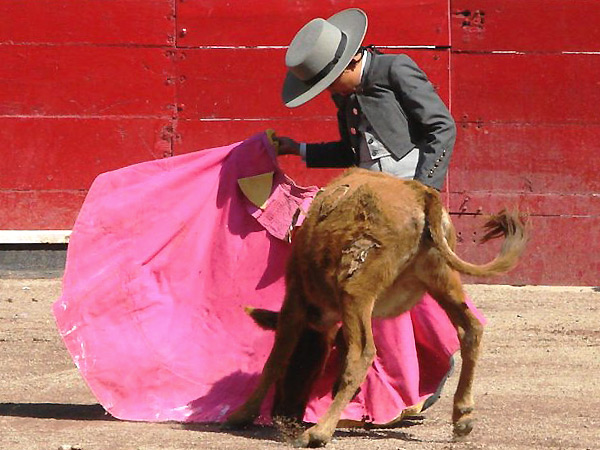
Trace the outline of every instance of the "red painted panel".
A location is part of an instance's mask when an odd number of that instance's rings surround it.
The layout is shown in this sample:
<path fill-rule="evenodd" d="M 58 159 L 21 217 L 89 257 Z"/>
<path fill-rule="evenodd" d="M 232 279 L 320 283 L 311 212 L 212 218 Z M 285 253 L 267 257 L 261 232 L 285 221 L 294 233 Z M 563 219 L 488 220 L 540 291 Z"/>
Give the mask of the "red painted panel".
<path fill-rule="evenodd" d="M 321 118 L 335 116 L 335 109 L 327 94 L 322 95 L 302 106 L 294 109 L 286 108 L 281 101 L 281 87 L 286 70 L 284 64 L 285 49 L 188 49 L 182 51 L 177 64 L 179 77 L 178 102 L 182 110 L 179 117 L 188 118 L 303 118 Z M 427 74 L 439 91 L 443 99 L 447 102 L 449 89 L 448 73 L 449 61 L 449 54 L 447 50 L 393 50 L 388 53 L 405 53 L 412 57 Z"/>
<path fill-rule="evenodd" d="M 0 4 L 0 43 L 53 43 L 70 44 L 74 43 L 119 44 L 173 45 L 175 28 L 175 0 L 3 0 Z"/>
<path fill-rule="evenodd" d="M 600 3 L 596 0 L 529 0 L 525 1 L 507 0 L 452 0 L 451 5 L 452 46 L 454 50 L 478 51 L 485 50 L 556 51 L 598 51 L 600 40 Z"/>
<path fill-rule="evenodd" d="M 287 2 L 279 0 L 264 0 L 260 2 L 252 2 L 245 0 L 234 0 L 226 2 L 219 0 L 186 0 L 178 5 L 178 45 L 183 47 L 206 46 L 287 46 L 297 31 L 310 20 L 317 17 L 326 18 L 341 10 L 352 7 L 359 7 L 368 14 L 370 27 L 364 42 L 380 45 L 430 45 L 445 46 L 449 45 L 448 0 L 405 0 L 401 2 L 391 2 L 387 0 L 329 0 L 319 1 L 301 0 L 293 2 Z"/>
<path fill-rule="evenodd" d="M 174 81 L 172 76 L 174 63 L 168 51 L 155 48 L 60 46 L 0 45 L 0 86 L 0 115 L 99 116 L 131 115 L 138 116 L 148 115 L 170 117 L 173 113 Z"/>
<path fill-rule="evenodd" d="M 283 119 L 273 120 L 269 119 L 257 120 L 179 120 L 176 127 L 175 154 L 179 154 L 226 145 L 241 141 L 258 133 L 263 132 L 268 129 L 273 129 L 279 136 L 288 136 L 300 139 L 299 135 L 306 136 L 306 140 L 318 140 L 320 135 L 326 140 L 339 139 L 336 123 L 332 117 L 324 120 L 315 119 L 287 120 Z"/>
<path fill-rule="evenodd" d="M 284 50 L 278 49 L 187 49 L 182 52 L 183 58 L 177 65 L 179 75 L 184 78 L 178 92 L 178 100 L 183 109 L 179 115 L 184 118 L 255 118 L 288 117 L 294 112 L 283 106 L 281 99 L 281 85 L 284 75 Z M 319 114 L 318 110 L 315 106 L 320 99 L 306 106 L 312 114 Z M 325 115 L 329 115 L 333 112 L 331 108 Z"/>
<path fill-rule="evenodd" d="M 497 191 L 478 191 L 454 192 L 450 193 L 449 210 L 456 213 L 469 214 L 488 214 L 495 213 L 505 208 L 510 210 L 515 208 L 529 215 L 544 216 L 557 216 L 600 217 L 600 195 L 596 194 L 578 195 L 556 194 L 536 194 L 503 192 Z"/>
<path fill-rule="evenodd" d="M 598 285 L 598 274 L 600 274 L 600 260 L 597 256 L 593 246 L 600 241 L 600 217 L 531 217 L 532 235 L 524 256 L 516 269 L 508 274 L 487 279 L 468 277 L 464 277 L 465 282 L 502 284 L 567 285 Z M 482 225 L 486 220 L 479 216 L 462 215 L 451 217 L 462 240 L 457 247 L 457 252 L 464 260 L 480 263 L 490 261 L 497 253 L 500 241 L 480 245 L 476 243 L 481 235 Z"/>
<path fill-rule="evenodd" d="M 456 54 L 452 54 L 452 109 L 457 120 L 475 122 L 548 123 L 600 123 L 597 106 L 600 102 L 600 54 Z"/>
<path fill-rule="evenodd" d="M 0 190 L 0 229 L 25 230 L 62 229 L 72 229 L 74 223 L 87 192 L 83 190 L 79 191 L 69 190 L 48 191 L 36 189 L 27 191 Z"/>
<path fill-rule="evenodd" d="M 333 107 L 325 94 L 300 109 L 288 110 L 281 105 L 280 94 L 285 48 L 296 31 L 308 20 L 354 6 L 366 9 L 371 22 L 366 42 L 382 46 L 449 45 L 448 0 L 409 0 L 397 3 L 380 0 L 266 1 L 262 2 L 202 0 L 6 0 L 0 3 L 0 114 L 0 228 L 70 229 L 89 185 L 98 173 L 154 158 L 228 144 L 269 128 L 302 141 L 337 139 Z M 595 156 L 600 128 L 596 105 L 600 103 L 600 58 L 598 54 L 600 3 L 594 0 L 516 2 L 512 0 L 453 0 L 451 9 L 453 78 L 448 82 L 449 50 L 412 50 L 408 52 L 424 68 L 446 101 L 452 96 L 452 109 L 462 128 L 450 172 L 450 210 L 466 213 L 454 218 L 463 241 L 457 250 L 466 259 L 483 262 L 492 258 L 495 246 L 476 247 L 473 241 L 482 221 L 473 215 L 515 205 L 531 213 L 534 233 L 526 256 L 518 271 L 488 282 L 564 284 L 598 284 L 599 263 L 589 247 L 600 239 L 599 160 Z M 324 184 L 341 171 L 306 169 L 297 157 L 282 157 L 281 165 L 299 184 Z M 486 53 L 496 50 L 534 53 Z M 591 54 L 565 54 L 584 50 Z M 175 38 L 182 49 L 174 49 Z"/>
<path fill-rule="evenodd" d="M 63 119 L 41 118 L 0 118 L 0 141 L 3 147 L 0 162 L 0 190 L 62 190 L 87 189 L 98 174 L 138 162 L 164 157 L 171 154 L 169 122 L 161 119 Z M 46 204 L 47 209 L 53 209 L 53 204 Z"/>
<path fill-rule="evenodd" d="M 600 125 L 551 125 L 489 124 L 485 123 L 480 125 L 468 124 L 459 125 L 457 143 L 452 158 L 449 183 L 451 192 L 472 191 L 518 192 L 540 194 L 554 193 L 558 195 L 577 194 L 594 194 L 600 192 L 600 160 L 597 156 Z"/>

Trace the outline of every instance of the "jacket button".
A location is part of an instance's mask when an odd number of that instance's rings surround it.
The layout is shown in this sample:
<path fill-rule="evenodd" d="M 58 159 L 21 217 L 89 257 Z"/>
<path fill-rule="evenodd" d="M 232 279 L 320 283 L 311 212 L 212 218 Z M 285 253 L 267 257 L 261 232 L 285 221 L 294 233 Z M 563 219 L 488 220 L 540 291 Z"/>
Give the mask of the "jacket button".
<path fill-rule="evenodd" d="M 353 127 L 351 128 L 350 129 L 351 134 L 356 135 L 357 133 L 357 132 L 356 128 Z"/>
<path fill-rule="evenodd" d="M 369 138 L 367 142 L 369 143 L 367 144 L 371 144 L 375 141 L 371 138 Z"/>
<path fill-rule="evenodd" d="M 358 115 L 358 110 L 357 108 L 353 108 L 352 111 L 352 112 L 354 115 Z"/>

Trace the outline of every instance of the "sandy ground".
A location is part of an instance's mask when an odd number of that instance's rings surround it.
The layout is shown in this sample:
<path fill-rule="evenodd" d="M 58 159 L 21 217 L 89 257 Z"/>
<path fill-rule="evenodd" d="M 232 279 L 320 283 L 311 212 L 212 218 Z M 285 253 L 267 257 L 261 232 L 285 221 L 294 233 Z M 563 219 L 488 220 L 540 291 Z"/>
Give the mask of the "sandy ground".
<path fill-rule="evenodd" d="M 553 288 L 470 285 L 466 288 L 489 320 L 484 339 L 484 347 L 476 380 L 477 423 L 473 433 L 464 441 L 453 441 L 451 437 L 451 400 L 457 376 L 452 376 L 441 400 L 421 417 L 394 429 L 338 430 L 328 449 L 462 449 L 600 449 L 600 293 L 598 288 Z M 56 331 L 49 307 L 60 294 L 60 279 L 2 279 L 0 285 L 0 450 L 113 449 L 136 450 L 165 449 L 260 449 L 291 448 L 273 428 L 256 427 L 240 432 L 224 432 L 214 425 L 186 425 L 174 423 L 139 423 L 118 421 L 105 414 L 78 374 Z"/>

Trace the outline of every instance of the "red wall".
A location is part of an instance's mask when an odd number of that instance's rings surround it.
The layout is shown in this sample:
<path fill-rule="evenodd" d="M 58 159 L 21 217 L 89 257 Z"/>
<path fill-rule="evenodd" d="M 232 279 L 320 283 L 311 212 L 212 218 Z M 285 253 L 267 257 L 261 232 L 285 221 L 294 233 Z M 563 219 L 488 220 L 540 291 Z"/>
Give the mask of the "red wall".
<path fill-rule="evenodd" d="M 97 174 L 133 163 L 236 142 L 269 127 L 300 140 L 324 140 L 337 138 L 333 107 L 325 95 L 298 109 L 289 110 L 279 102 L 285 47 L 297 29 L 314 16 L 326 17 L 345 7 L 362 7 L 371 19 L 366 42 L 411 55 L 423 68 L 451 108 L 460 129 L 448 179 L 446 197 L 462 240 L 458 251 L 466 258 L 480 262 L 491 257 L 496 247 L 475 245 L 482 213 L 493 212 L 504 206 L 517 206 L 531 214 L 533 238 L 520 269 L 490 282 L 599 285 L 600 262 L 596 256 L 600 239 L 599 162 L 600 121 L 596 112 L 600 98 L 600 3 L 594 0 L 528 0 L 474 0 L 336 1 L 296 1 L 265 0 L 261 2 L 203 0 L 6 0 L 0 3 L 0 144 L 0 229 L 70 229 L 87 190 Z M 323 184 L 338 172 L 331 170 L 307 170 L 293 158 L 281 158 L 285 170 L 301 184 Z"/>
<path fill-rule="evenodd" d="M 600 149 L 600 27 L 600 2 L 593 0 L 530 0 L 523 2 L 511 0 L 453 0 L 451 7 L 451 109 L 459 124 L 459 136 L 449 180 L 450 206 L 463 239 L 460 251 L 465 258 L 482 261 L 492 256 L 490 250 L 473 244 L 480 221 L 477 212 L 492 212 L 504 206 L 516 206 L 530 214 L 533 231 L 531 242 L 520 267 L 511 274 L 498 278 L 499 282 L 547 284 L 600 285 L 600 195 L 600 160 L 597 156 Z"/>

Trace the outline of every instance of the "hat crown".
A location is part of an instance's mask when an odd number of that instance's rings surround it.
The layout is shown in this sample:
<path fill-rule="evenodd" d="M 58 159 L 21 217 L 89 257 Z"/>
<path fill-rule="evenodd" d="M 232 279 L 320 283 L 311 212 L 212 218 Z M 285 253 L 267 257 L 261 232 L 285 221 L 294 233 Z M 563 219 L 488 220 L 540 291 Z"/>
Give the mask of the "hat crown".
<path fill-rule="evenodd" d="M 336 26 L 321 18 L 316 18 L 307 23 L 296 35 L 292 41 L 286 53 L 285 62 L 288 70 L 301 80 L 306 81 L 311 79 L 321 72 L 335 57 L 342 38 L 342 31 Z"/>

